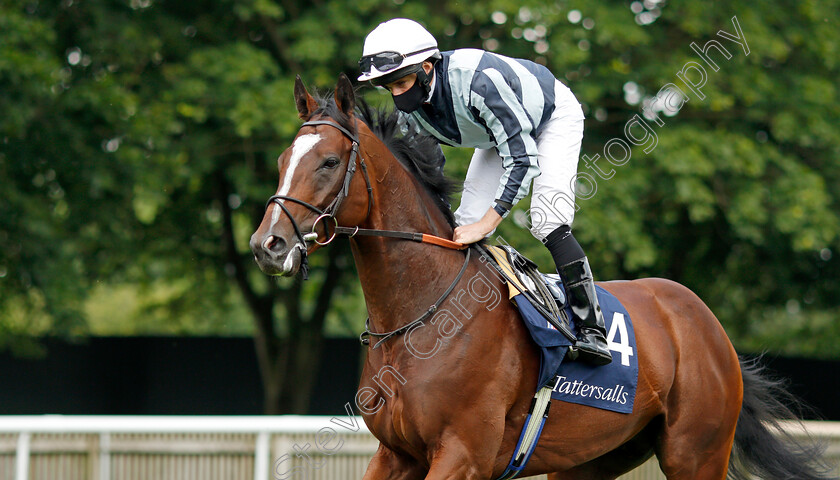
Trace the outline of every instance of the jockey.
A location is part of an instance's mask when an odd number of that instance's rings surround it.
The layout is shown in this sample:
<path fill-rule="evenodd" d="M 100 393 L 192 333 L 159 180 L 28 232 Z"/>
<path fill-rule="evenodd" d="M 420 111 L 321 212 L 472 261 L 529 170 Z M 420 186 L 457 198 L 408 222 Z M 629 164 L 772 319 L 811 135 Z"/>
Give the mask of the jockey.
<path fill-rule="evenodd" d="M 526 60 L 510 58 L 477 49 L 462 49 L 440 52 L 434 37 L 414 20 L 398 18 L 379 24 L 365 39 L 358 81 L 366 81 L 390 91 L 405 129 L 412 128 L 447 145 L 476 148 L 466 175 L 461 203 L 454 215 L 457 223 L 453 240 L 466 244 L 476 242 L 491 234 L 516 203 L 528 194 L 532 181 L 533 187 L 530 213 L 532 234 L 546 245 L 568 290 L 572 310 L 580 329 L 577 347 L 583 360 L 600 365 L 610 363 L 611 356 L 605 337 L 605 323 L 597 298 L 587 257 L 570 230 L 575 211 L 574 183 L 581 144 L 584 118 L 581 107 L 571 91 L 543 66 Z"/>

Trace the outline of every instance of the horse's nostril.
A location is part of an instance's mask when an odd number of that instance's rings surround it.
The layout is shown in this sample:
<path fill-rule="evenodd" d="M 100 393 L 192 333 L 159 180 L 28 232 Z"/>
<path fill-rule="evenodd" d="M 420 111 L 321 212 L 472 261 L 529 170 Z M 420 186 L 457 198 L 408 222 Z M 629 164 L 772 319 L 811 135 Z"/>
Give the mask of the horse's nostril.
<path fill-rule="evenodd" d="M 267 251 L 279 252 L 283 250 L 285 246 L 286 242 L 280 237 L 272 235 L 268 235 L 265 239 L 262 245 L 263 249 Z"/>

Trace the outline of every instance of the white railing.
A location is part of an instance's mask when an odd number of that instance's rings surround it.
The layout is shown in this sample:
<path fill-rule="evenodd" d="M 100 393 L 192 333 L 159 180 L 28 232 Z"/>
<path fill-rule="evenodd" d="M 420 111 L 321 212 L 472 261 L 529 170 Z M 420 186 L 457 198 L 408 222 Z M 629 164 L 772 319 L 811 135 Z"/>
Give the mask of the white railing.
<path fill-rule="evenodd" d="M 322 480 L 357 479 L 361 477 L 378 444 L 359 417 L 281 416 L 276 417 L 248 416 L 235 417 L 203 416 L 180 417 L 72 416 L 45 415 L 41 416 L 0 416 L 0 480 L 209 480 Z M 840 460 L 840 423 L 806 422 L 806 427 L 812 436 L 828 443 L 827 458 Z M 648 480 L 664 478 L 653 460 L 620 478 L 624 480 Z"/>

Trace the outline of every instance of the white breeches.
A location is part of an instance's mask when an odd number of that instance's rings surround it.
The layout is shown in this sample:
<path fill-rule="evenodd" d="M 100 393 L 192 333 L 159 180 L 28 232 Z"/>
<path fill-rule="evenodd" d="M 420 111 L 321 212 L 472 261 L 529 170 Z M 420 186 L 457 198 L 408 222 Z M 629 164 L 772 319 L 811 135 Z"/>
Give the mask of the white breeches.
<path fill-rule="evenodd" d="M 555 87 L 556 109 L 536 139 L 540 175 L 534 179 L 529 213 L 530 229 L 535 237 L 543 241 L 548 234 L 562 225 L 571 225 L 575 212 L 575 183 L 583 133 L 583 113 L 579 104 L 570 90 L 558 80 Z M 458 225 L 475 223 L 484 216 L 493 203 L 504 171 L 502 160 L 495 149 L 475 149 L 467 172 L 461 202 L 455 213 L 455 218 Z"/>

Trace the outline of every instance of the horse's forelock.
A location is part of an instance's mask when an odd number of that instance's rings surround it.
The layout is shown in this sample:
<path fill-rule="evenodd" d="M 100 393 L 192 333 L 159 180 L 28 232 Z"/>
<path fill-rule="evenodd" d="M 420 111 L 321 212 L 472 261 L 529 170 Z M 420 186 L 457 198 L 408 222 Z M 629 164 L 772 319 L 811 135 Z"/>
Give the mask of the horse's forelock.
<path fill-rule="evenodd" d="M 320 107 L 312 113 L 310 120 L 322 116 L 329 117 L 341 126 L 354 134 L 358 134 L 355 123 L 349 115 L 345 114 L 342 110 L 336 103 L 333 95 L 321 95 L 316 92 L 313 96 Z"/>

